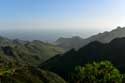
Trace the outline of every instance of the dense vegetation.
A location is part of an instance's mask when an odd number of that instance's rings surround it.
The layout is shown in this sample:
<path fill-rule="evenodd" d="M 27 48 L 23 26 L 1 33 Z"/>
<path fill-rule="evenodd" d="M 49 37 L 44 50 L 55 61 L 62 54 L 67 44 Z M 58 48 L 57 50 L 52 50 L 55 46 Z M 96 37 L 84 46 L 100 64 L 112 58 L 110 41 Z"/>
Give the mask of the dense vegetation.
<path fill-rule="evenodd" d="M 66 79 L 69 78 L 67 77 L 69 72 L 72 72 L 75 66 L 80 65 L 82 66 L 86 64 L 91 63 L 94 61 L 102 61 L 107 60 L 114 64 L 114 66 L 115 66 L 119 69 L 121 73 L 125 73 L 125 63 L 124 65 L 125 61 L 125 38 L 117 38 L 119 39 L 115 39 L 109 43 L 105 44 L 95 41 L 96 42 L 92 42 L 78 50 L 79 51 L 76 51 L 73 49 L 64 54 L 60 56 L 56 56 L 56 57 L 49 60 L 41 65 L 41 68 L 47 69 L 52 71 L 60 75 Z"/>
<path fill-rule="evenodd" d="M 110 42 L 111 43 L 104 44 L 96 41 L 92 42 L 76 51 L 76 50 L 72 49 L 64 54 L 55 56 L 55 54 L 61 53 L 64 51 L 63 50 L 53 45 L 39 41 L 34 41 L 30 42 L 17 40 L 12 40 L 2 39 L 0 42 L 0 83 L 67 83 L 66 80 L 69 83 L 124 83 L 125 77 L 124 72 L 125 74 L 125 55 L 125 50 L 124 52 L 125 46 L 125 38 L 117 38 Z M 41 62 L 42 64 L 38 67 L 37 68 L 36 63 L 37 65 Z M 62 79 L 64 78 L 65 80 Z"/>
<path fill-rule="evenodd" d="M 119 71 L 119 70 L 114 67 L 110 62 L 106 61 L 102 61 L 97 63 L 95 62 L 91 64 L 87 64 L 84 66 L 77 66 L 74 70 L 74 71 L 70 76 L 71 80 L 70 78 L 71 83 L 122 83 L 123 77 L 122 73 L 121 75 Z"/>
<path fill-rule="evenodd" d="M 55 74 L 51 72 L 40 69 L 36 67 L 34 67 L 27 65 L 23 65 L 17 64 L 10 62 L 1 62 L 0 65 L 0 83 L 66 83 L 62 78 Z"/>
<path fill-rule="evenodd" d="M 60 48 L 54 45 L 47 43 L 45 43 L 41 41 L 36 40 L 32 41 L 28 42 L 30 41 L 24 41 L 16 39 L 17 40 L 11 40 L 6 38 L 0 37 L 0 57 L 5 58 L 9 60 L 13 60 L 16 61 L 21 64 L 24 64 L 37 65 L 42 62 L 43 62 L 56 55 L 57 54 L 63 53 L 63 49 Z"/>
<path fill-rule="evenodd" d="M 60 48 L 54 45 L 47 43 L 45 43 L 41 41 L 36 40 L 32 41 L 24 41 L 16 39 L 17 40 L 12 40 L 2 37 L 0 37 L 0 83 L 66 83 L 62 78 L 54 73 L 38 68 L 37 65 L 38 65 L 42 62 L 43 62 L 59 53 L 63 53 L 63 49 Z"/>
<path fill-rule="evenodd" d="M 94 62 L 91 64 L 86 64 L 83 66 L 76 66 L 72 72 L 69 72 L 68 78 L 68 82 L 64 81 L 61 77 L 52 72 L 43 70 L 36 67 L 34 67 L 27 65 L 22 65 L 6 61 L 4 62 L 1 61 L 0 70 L 0 83 L 124 83 L 124 75 L 122 74 L 120 74 L 119 70 L 112 65 L 109 61 Z"/>

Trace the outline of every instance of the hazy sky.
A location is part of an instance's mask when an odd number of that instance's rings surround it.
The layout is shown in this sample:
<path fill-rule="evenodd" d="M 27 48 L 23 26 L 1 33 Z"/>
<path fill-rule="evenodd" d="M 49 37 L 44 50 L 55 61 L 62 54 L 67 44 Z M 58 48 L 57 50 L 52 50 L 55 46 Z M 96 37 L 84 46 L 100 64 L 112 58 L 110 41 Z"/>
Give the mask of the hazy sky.
<path fill-rule="evenodd" d="M 69 36 L 69 34 L 72 35 L 79 35 L 83 37 L 89 36 L 95 33 L 101 32 L 106 30 L 110 30 L 114 28 L 116 28 L 116 26 L 125 26 L 125 0 L 0 0 L 0 31 L 16 31 L 18 30 L 28 32 L 34 32 L 38 34 L 37 32 L 42 35 L 42 33 L 44 33 L 43 35 L 51 35 L 57 31 L 56 35 L 60 33 L 59 37 L 60 36 Z"/>

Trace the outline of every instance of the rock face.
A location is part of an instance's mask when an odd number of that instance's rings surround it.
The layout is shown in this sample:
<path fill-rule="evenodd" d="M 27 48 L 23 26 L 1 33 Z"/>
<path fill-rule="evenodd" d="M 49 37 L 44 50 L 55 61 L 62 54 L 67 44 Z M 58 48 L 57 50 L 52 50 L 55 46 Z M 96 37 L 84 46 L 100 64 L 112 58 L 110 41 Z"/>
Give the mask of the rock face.
<path fill-rule="evenodd" d="M 83 39 L 79 37 L 65 38 L 60 38 L 54 43 L 57 45 L 67 50 L 69 50 L 73 48 L 78 49 L 83 46 L 84 46 L 93 41 L 98 41 L 104 43 L 108 43 L 114 39 L 117 38 L 125 37 L 125 27 L 121 28 L 123 27 L 117 27 L 117 28 L 109 32 L 100 33 L 98 34 L 85 39 Z"/>

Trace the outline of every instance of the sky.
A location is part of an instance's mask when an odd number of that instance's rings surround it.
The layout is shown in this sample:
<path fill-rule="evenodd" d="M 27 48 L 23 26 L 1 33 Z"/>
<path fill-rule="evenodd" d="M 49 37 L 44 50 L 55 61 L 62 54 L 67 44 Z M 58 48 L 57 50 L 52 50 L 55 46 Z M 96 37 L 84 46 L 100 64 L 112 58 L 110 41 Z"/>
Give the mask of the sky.
<path fill-rule="evenodd" d="M 54 38 L 55 37 L 65 36 L 66 37 L 77 36 L 75 35 L 80 36 L 84 38 L 100 32 L 106 31 L 110 31 L 118 26 L 125 26 L 125 0 L 0 0 L 0 34 L 2 35 L 6 35 L 9 37 L 27 39 L 27 37 L 35 36 L 31 38 L 33 39 L 37 38 L 38 39 L 49 40 Z M 42 37 L 37 37 L 40 36 Z"/>

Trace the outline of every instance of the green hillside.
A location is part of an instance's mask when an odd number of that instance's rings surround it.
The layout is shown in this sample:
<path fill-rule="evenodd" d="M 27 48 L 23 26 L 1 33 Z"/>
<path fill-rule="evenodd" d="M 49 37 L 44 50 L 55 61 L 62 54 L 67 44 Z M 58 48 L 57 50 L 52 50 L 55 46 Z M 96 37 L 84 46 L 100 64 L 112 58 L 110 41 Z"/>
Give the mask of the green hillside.
<path fill-rule="evenodd" d="M 2 61 L 4 62 L 1 61 L 0 66 L 0 83 L 66 83 L 62 78 L 55 74 L 51 72 L 47 71 L 34 67 L 26 65 L 18 65 L 13 62 L 14 63 L 10 62 L 6 62 Z"/>
<path fill-rule="evenodd" d="M 60 48 L 54 45 L 40 41 L 36 40 L 32 41 L 24 41 L 16 39 L 17 40 L 12 40 L 2 37 L 0 37 L 0 83 L 66 83 L 62 78 L 54 73 L 53 73 L 49 71 L 43 70 L 36 67 L 36 66 L 42 62 L 42 63 L 52 57 L 56 55 L 64 52 L 63 49 Z"/>
<path fill-rule="evenodd" d="M 64 52 L 63 49 L 51 44 L 36 40 L 32 41 L 24 41 L 16 39 L 17 40 L 11 40 L 6 38 L 0 37 L 0 57 L 5 58 L 9 60 L 13 60 L 19 62 L 17 63 L 25 64 L 36 65 L 47 60 L 52 57 L 56 55 L 57 54 L 63 53 Z"/>

